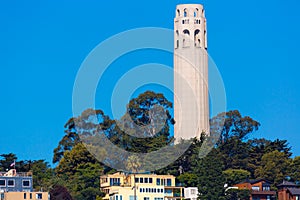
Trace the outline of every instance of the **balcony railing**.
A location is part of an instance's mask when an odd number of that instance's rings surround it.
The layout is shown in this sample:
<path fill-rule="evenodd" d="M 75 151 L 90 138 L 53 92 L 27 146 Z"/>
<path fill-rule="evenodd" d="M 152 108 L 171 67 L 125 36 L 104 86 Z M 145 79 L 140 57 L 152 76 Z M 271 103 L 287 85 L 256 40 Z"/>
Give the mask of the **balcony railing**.
<path fill-rule="evenodd" d="M 114 183 L 110 183 L 110 186 L 121 186 L 121 183 L 117 182 L 112 182 Z"/>

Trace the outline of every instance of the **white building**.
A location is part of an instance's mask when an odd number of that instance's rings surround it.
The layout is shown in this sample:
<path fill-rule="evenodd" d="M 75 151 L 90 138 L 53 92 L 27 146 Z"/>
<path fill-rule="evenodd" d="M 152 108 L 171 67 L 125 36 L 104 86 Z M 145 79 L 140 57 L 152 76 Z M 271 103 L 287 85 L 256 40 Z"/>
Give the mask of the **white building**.
<path fill-rule="evenodd" d="M 196 187 L 186 187 L 188 188 L 184 188 L 184 199 L 187 200 L 197 200 L 198 196 L 198 188 Z"/>

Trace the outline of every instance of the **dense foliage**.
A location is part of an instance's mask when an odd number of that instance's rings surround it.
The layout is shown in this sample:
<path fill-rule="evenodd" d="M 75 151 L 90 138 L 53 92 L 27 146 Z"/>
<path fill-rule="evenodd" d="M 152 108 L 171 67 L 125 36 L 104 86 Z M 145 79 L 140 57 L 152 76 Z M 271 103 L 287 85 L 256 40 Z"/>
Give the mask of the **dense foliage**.
<path fill-rule="evenodd" d="M 34 188 L 38 190 L 42 189 L 50 191 L 52 199 L 70 199 L 89 200 L 100 199 L 103 194 L 99 189 L 99 179 L 100 175 L 114 172 L 114 170 L 97 161 L 80 141 L 80 134 L 88 135 L 96 133 L 100 130 L 116 145 L 128 151 L 144 153 L 151 152 L 171 143 L 173 139 L 170 135 L 170 128 L 176 121 L 170 116 L 172 105 L 162 94 L 147 91 L 129 102 L 127 109 L 129 115 L 125 115 L 119 120 L 111 119 L 101 110 L 86 109 L 80 116 L 69 119 L 65 126 L 65 134 L 54 151 L 53 163 L 57 166 L 52 169 L 49 164 L 43 160 L 31 160 L 19 161 L 14 153 L 0 155 L 0 171 L 9 170 L 11 163 L 17 160 L 15 168 L 19 171 L 33 171 Z M 199 190 L 199 198 L 204 199 L 249 199 L 249 190 L 226 190 L 227 187 L 248 179 L 264 178 L 272 182 L 274 187 L 287 177 L 291 181 L 300 181 L 300 157 L 292 158 L 291 148 L 286 140 L 277 139 L 273 141 L 263 139 L 249 139 L 248 135 L 259 129 L 260 123 L 248 116 L 242 116 L 239 111 L 234 110 L 214 116 L 211 120 L 211 133 L 220 132 L 221 136 L 206 157 L 200 157 L 202 144 L 209 139 L 204 132 L 199 139 L 194 139 L 186 152 L 170 165 L 154 172 L 160 174 L 172 174 L 176 176 L 178 184 L 186 186 L 197 186 Z M 126 134 L 123 127 L 132 127 L 133 123 L 140 125 L 148 125 L 147 128 L 131 135 Z M 155 120 L 162 115 L 153 112 L 157 105 L 161 106 L 165 117 L 160 119 L 164 122 L 162 127 L 153 126 Z M 139 165 L 136 158 L 132 157 L 126 161 L 126 166 L 134 172 L 138 170 Z M 145 138 L 133 137 L 134 134 L 142 134 Z M 105 156 L 106 151 L 100 154 Z"/>

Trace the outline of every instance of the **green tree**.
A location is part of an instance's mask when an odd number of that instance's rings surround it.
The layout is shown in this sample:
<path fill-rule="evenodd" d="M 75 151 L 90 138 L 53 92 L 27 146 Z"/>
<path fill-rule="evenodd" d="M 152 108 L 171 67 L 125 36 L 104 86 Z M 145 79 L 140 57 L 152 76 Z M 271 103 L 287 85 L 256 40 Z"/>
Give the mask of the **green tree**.
<path fill-rule="evenodd" d="M 230 189 L 226 191 L 225 199 L 228 200 L 250 200 L 250 190 L 244 189 L 238 190 L 240 189 Z"/>
<path fill-rule="evenodd" d="M 277 139 L 273 141 L 270 141 L 266 146 L 266 152 L 271 152 L 277 150 L 279 152 L 283 152 L 286 156 L 287 157 L 291 157 L 292 153 L 291 151 L 291 147 L 289 147 L 289 145 L 287 141 L 288 140 L 281 140 Z"/>
<path fill-rule="evenodd" d="M 79 137 L 77 133 L 73 130 L 74 128 L 74 124 L 70 124 L 73 118 L 71 118 L 64 127 L 69 129 L 65 130 L 66 135 L 63 137 L 59 143 L 58 148 L 57 146 L 54 150 L 53 163 L 58 163 L 63 156 L 64 152 L 70 150 L 78 143 L 79 143 Z"/>
<path fill-rule="evenodd" d="M 83 199 L 92 200 L 96 199 L 97 196 L 102 195 L 99 189 L 100 181 L 100 176 L 104 169 L 102 165 L 94 158 L 94 156 L 89 153 L 83 144 L 79 143 L 73 147 L 72 150 L 65 152 L 63 157 L 60 161 L 58 165 L 55 170 L 57 175 L 63 182 L 70 192 L 73 198 L 79 200 Z"/>
<path fill-rule="evenodd" d="M 73 117 L 68 120 L 64 127 L 65 129 L 65 135 L 59 143 L 58 147 L 54 149 L 53 163 L 56 163 L 60 161 L 66 151 L 70 151 L 76 145 L 80 142 L 80 136 L 93 135 L 100 133 L 99 130 L 101 130 L 105 135 L 109 136 L 111 130 L 114 126 L 114 120 L 111 120 L 102 110 L 86 109 L 81 115 L 77 117 Z"/>
<path fill-rule="evenodd" d="M 255 172 L 261 164 L 261 160 L 263 156 L 266 152 L 266 147 L 269 143 L 271 141 L 261 138 L 263 139 L 258 139 L 248 140 L 247 143 L 249 150 L 249 154 L 247 166 L 248 167 L 244 168 L 251 172 L 251 178 L 255 178 Z"/>
<path fill-rule="evenodd" d="M 127 106 L 127 110 L 125 115 L 117 123 L 119 127 L 123 130 L 119 131 L 115 131 L 115 137 L 114 141 L 119 140 L 116 144 L 127 150 L 132 152 L 145 153 L 157 150 L 167 145 L 171 142 L 170 133 L 170 125 L 174 124 L 174 121 L 170 114 L 170 111 L 172 107 L 172 103 L 165 98 L 163 94 L 151 91 L 147 91 L 132 99 Z M 122 131 L 126 129 L 126 132 Z M 127 135 L 129 131 L 130 135 Z"/>
<path fill-rule="evenodd" d="M 54 171 L 47 162 L 44 161 L 46 160 L 35 160 L 28 163 L 28 171 L 31 171 L 33 175 L 33 187 L 37 190 L 42 190 L 40 189 L 48 190 L 50 186 L 50 181 L 54 174 Z"/>
<path fill-rule="evenodd" d="M 289 175 L 291 176 L 292 180 L 297 182 L 300 183 L 300 156 L 298 156 L 293 159 L 289 169 Z"/>
<path fill-rule="evenodd" d="M 211 127 L 211 131 L 220 133 L 220 143 L 225 143 L 228 139 L 232 137 L 236 137 L 239 139 L 245 139 L 249 133 L 250 133 L 259 129 L 260 123 L 254 120 L 250 117 L 249 116 L 245 116 L 243 117 L 238 110 L 233 110 L 225 113 L 221 113 L 214 117 L 210 120 Z"/>
<path fill-rule="evenodd" d="M 198 182 L 197 183 L 198 179 L 197 181 L 198 178 L 197 174 L 189 172 L 184 172 L 186 173 L 180 174 L 177 178 L 178 182 L 183 186 L 187 187 L 191 187 L 196 186 Z"/>
<path fill-rule="evenodd" d="M 11 153 L 7 154 L 2 154 L 0 155 L 2 158 L 0 161 L 0 167 L 1 171 L 6 171 L 6 170 L 11 168 L 10 165 L 17 160 L 17 156 L 15 154 Z"/>
<path fill-rule="evenodd" d="M 223 170 L 223 165 L 219 152 L 215 149 L 213 149 L 207 156 L 201 159 L 197 160 L 197 165 L 194 170 L 193 173 L 197 175 L 197 179 L 199 194 L 199 198 L 205 200 L 219 199 L 223 199 L 224 197 L 224 190 L 225 178 L 222 172 Z"/>
<path fill-rule="evenodd" d="M 157 174 L 171 174 L 175 176 L 181 176 L 181 180 L 177 179 L 178 181 L 191 182 L 186 179 L 186 178 L 191 177 L 188 173 L 186 176 L 184 174 L 192 171 L 196 164 L 195 159 L 196 161 L 199 157 L 199 152 L 203 142 L 205 139 L 205 133 L 202 133 L 200 139 L 196 138 L 192 138 L 191 144 L 185 152 L 174 162 L 168 166 L 162 169 L 156 171 Z"/>
<path fill-rule="evenodd" d="M 255 178 L 255 172 L 262 164 L 262 158 L 264 154 L 272 152 L 276 150 L 285 154 L 286 158 L 288 158 L 292 155 L 291 150 L 286 140 L 281 140 L 277 139 L 273 141 L 267 140 L 263 138 L 259 139 L 254 139 L 247 141 L 247 145 L 249 149 L 249 154 L 248 161 L 246 169 L 251 172 L 251 178 Z"/>
<path fill-rule="evenodd" d="M 276 150 L 271 152 L 264 154 L 261 161 L 261 165 L 259 167 L 255 172 L 256 177 L 263 178 L 264 178 L 274 183 L 273 186 L 275 186 L 282 182 L 282 181 L 287 174 L 288 173 L 288 169 L 290 165 L 290 160 L 286 155 L 284 152 L 280 152 Z"/>
<path fill-rule="evenodd" d="M 128 171 L 134 173 L 138 173 L 140 169 L 141 165 L 140 161 L 139 160 L 138 156 L 134 155 L 131 155 L 131 157 L 130 155 L 126 161 L 126 167 Z"/>
<path fill-rule="evenodd" d="M 231 136 L 233 137 L 227 139 L 226 142 L 223 143 L 218 146 L 218 148 L 222 155 L 222 159 L 224 164 L 225 169 L 238 169 L 242 168 L 243 169 L 247 169 L 247 166 L 249 158 L 249 149 L 247 143 L 244 142 L 239 138 L 235 136 Z"/>
<path fill-rule="evenodd" d="M 245 180 L 250 177 L 250 172 L 246 170 L 240 169 L 228 169 L 224 171 L 223 170 L 224 177 L 225 175 L 226 183 L 230 186 L 231 186 L 235 184 L 239 183 Z"/>
<path fill-rule="evenodd" d="M 70 194 L 67 189 L 63 186 L 59 185 L 55 185 L 50 191 L 49 194 L 50 192 L 50 200 L 73 200 L 72 196 Z"/>

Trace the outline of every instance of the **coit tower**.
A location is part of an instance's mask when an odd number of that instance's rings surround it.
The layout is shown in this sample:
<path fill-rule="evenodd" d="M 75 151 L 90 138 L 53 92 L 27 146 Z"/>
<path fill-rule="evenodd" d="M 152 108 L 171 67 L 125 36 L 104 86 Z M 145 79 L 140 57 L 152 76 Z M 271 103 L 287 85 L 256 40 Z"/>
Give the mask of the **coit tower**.
<path fill-rule="evenodd" d="M 200 138 L 202 131 L 209 135 L 209 109 L 208 86 L 208 66 L 207 43 L 207 39 L 206 20 L 203 5 L 197 4 L 182 4 L 176 6 L 176 16 L 174 20 L 174 117 L 176 122 L 174 129 L 174 136 L 177 143 L 180 139 Z"/>

